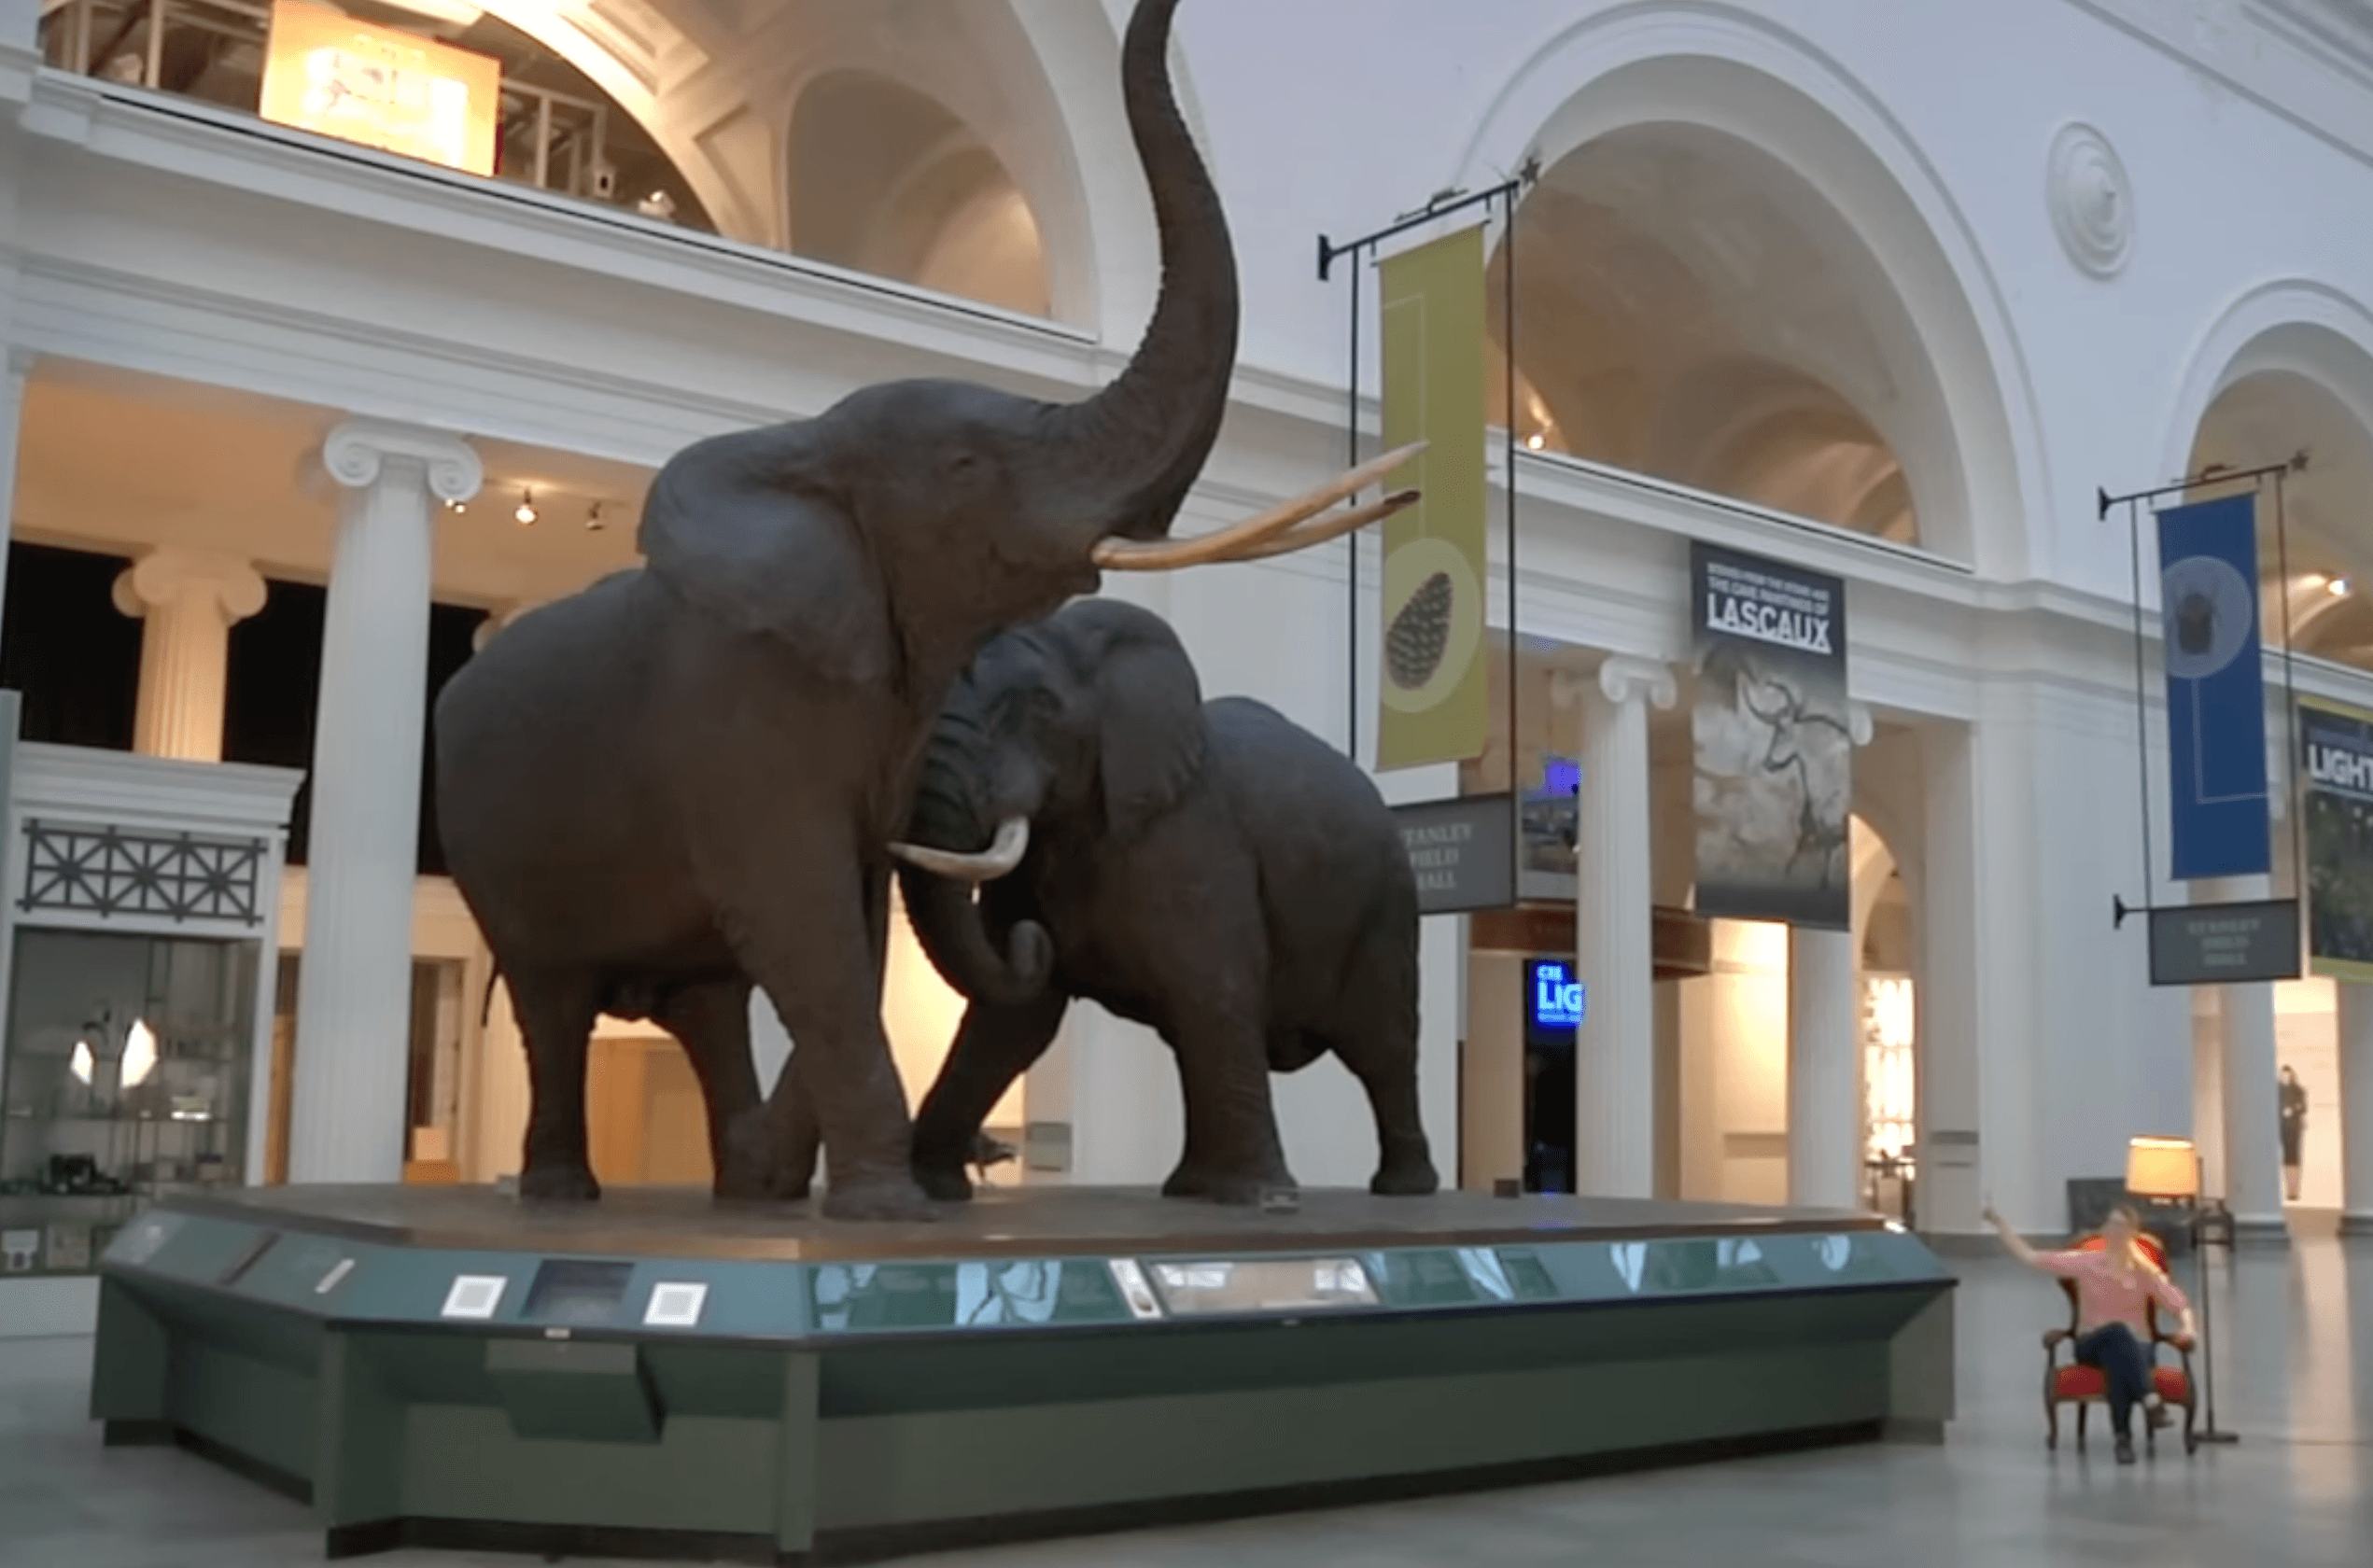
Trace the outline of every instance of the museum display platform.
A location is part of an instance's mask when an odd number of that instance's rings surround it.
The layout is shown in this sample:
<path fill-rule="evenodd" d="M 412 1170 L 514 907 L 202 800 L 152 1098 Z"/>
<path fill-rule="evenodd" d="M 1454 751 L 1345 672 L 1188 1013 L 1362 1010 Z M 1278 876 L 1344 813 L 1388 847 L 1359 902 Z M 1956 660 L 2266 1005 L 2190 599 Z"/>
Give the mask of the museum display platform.
<path fill-rule="evenodd" d="M 1420 1200 L 1310 1190 L 1292 1212 L 1223 1209 L 1132 1191 L 1057 1187 L 991 1190 L 933 1225 L 850 1225 L 818 1219 L 807 1205 L 723 1207 L 693 1189 L 612 1190 L 598 1205 L 553 1207 L 461 1187 L 279 1188 L 165 1194 L 119 1233 L 105 1255 L 91 1408 L 111 1443 L 176 1442 L 310 1502 L 334 1558 L 409 1545 L 779 1562 L 876 1558 L 939 1546 L 1422 1493 L 1808 1443 L 1940 1436 L 1953 1404 L 1952 1279 L 1919 1239 L 1870 1216 L 1691 1204 L 1446 1194 Z"/>

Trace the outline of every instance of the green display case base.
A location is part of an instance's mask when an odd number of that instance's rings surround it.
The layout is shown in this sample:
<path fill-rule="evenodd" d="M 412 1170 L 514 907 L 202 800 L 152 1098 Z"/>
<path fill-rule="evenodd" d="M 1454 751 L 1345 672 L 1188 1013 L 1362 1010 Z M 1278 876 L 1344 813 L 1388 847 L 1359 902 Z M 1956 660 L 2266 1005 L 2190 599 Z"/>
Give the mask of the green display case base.
<path fill-rule="evenodd" d="M 334 1557 L 411 1547 L 783 1562 L 873 1559 L 948 1547 L 1471 1490 L 1814 1444 L 1936 1437 L 1952 1416 L 1952 1279 L 1917 1239 L 1867 1216 L 1712 1206 L 1452 1194 L 1416 1200 L 1313 1191 L 1291 1214 L 1223 1210 L 1134 1192 L 1056 1187 L 996 1191 L 934 1225 L 836 1225 L 799 1206 L 722 1208 L 696 1192 L 616 1191 L 596 1206 L 541 1208 L 484 1189 L 282 1188 L 164 1198 L 128 1226 L 105 1256 L 91 1406 L 112 1443 L 171 1440 L 308 1502 Z"/>

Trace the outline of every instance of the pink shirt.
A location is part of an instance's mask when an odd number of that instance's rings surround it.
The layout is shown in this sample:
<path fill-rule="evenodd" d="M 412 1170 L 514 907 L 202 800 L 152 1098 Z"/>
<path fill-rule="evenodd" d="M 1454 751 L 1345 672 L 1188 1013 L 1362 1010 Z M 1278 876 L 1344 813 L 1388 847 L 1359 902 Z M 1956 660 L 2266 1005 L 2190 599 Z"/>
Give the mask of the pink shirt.
<path fill-rule="evenodd" d="M 2188 1307 L 2185 1296 L 2164 1273 L 2140 1260 L 2130 1268 L 2119 1269 L 2106 1251 L 2064 1251 L 2037 1254 L 2043 1269 L 2072 1281 L 2077 1292 L 2079 1333 L 2088 1333 L 2113 1323 L 2126 1323 L 2146 1347 L 2151 1341 L 2147 1304 L 2153 1301 L 2170 1313 L 2181 1315 Z"/>

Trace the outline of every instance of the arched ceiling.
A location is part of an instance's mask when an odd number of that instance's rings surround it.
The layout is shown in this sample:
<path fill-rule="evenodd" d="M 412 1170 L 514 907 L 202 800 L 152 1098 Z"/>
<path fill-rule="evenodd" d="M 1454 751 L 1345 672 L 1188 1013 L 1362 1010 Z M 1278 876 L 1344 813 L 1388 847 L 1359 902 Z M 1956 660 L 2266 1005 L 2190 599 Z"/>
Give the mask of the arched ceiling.
<path fill-rule="evenodd" d="M 2243 469 L 2282 463 L 2304 449 L 2310 457 L 2306 470 L 2284 478 L 2280 532 L 2272 488 L 2262 488 L 2258 517 L 2265 634 L 2270 644 L 2283 637 L 2286 588 L 2290 626 L 2298 651 L 2373 669 L 2373 432 L 2330 387 L 2299 371 L 2268 368 L 2244 374 L 2217 396 L 2198 427 L 2192 453 L 2192 473 L 2217 467 Z"/>
<path fill-rule="evenodd" d="M 1908 543 L 1918 539 L 1910 486 L 1882 429 L 1903 402 L 1882 314 L 1902 306 L 1867 287 L 1872 268 L 1851 231 L 1802 183 L 1738 142 L 1694 127 L 1648 124 L 1616 132 L 1585 145 L 1551 167 L 1520 208 L 1516 233 L 1521 427 L 1548 447 Z M 1492 268 L 1494 331 L 1501 329 L 1504 273 Z"/>

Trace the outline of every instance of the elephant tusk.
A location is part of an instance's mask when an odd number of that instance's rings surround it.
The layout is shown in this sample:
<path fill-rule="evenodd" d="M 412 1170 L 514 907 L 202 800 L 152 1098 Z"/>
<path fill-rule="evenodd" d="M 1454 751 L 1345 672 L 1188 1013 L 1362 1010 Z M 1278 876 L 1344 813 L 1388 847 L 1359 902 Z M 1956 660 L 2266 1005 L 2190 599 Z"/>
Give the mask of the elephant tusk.
<path fill-rule="evenodd" d="M 892 855 L 928 873 L 977 884 L 1001 878 L 1016 869 L 1029 849 L 1030 825 L 1027 817 L 1016 816 L 1003 821 L 989 850 L 968 854 L 896 842 L 890 846 Z"/>
<path fill-rule="evenodd" d="M 1391 516 L 1416 504 L 1423 497 L 1417 490 L 1397 492 L 1365 507 L 1329 514 L 1297 526 L 1245 550 L 1232 558 L 1239 562 L 1264 559 L 1291 553 L 1323 543 Z"/>
<path fill-rule="evenodd" d="M 1422 441 L 1398 448 L 1349 471 L 1321 489 L 1220 531 L 1191 539 L 1149 541 L 1107 538 L 1095 546 L 1091 556 L 1098 567 L 1116 570 L 1170 570 L 1190 566 L 1258 558 L 1253 552 L 1393 470 L 1422 450 L 1426 443 Z"/>

